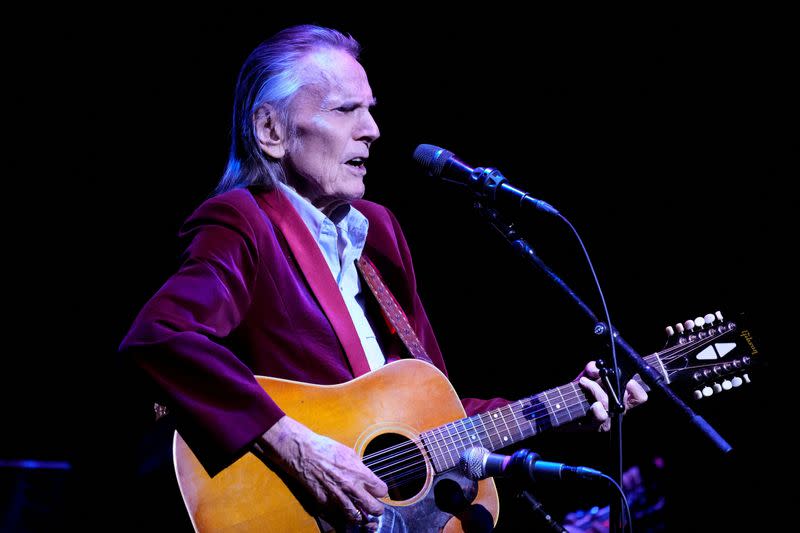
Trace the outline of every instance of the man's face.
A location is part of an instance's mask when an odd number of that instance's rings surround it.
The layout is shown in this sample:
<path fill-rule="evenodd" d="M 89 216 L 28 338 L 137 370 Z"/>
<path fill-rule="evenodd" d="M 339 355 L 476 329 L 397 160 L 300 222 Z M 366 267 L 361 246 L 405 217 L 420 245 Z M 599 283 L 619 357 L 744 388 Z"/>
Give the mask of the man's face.
<path fill-rule="evenodd" d="M 347 53 L 339 50 L 329 49 L 314 52 L 303 60 L 300 67 L 302 79 L 309 82 L 300 89 L 291 103 L 289 111 L 290 131 L 285 158 L 290 183 L 324 212 L 328 212 L 342 203 L 362 197 L 364 193 L 365 165 L 371 143 L 381 135 L 369 109 L 375 102 L 364 68 Z"/>

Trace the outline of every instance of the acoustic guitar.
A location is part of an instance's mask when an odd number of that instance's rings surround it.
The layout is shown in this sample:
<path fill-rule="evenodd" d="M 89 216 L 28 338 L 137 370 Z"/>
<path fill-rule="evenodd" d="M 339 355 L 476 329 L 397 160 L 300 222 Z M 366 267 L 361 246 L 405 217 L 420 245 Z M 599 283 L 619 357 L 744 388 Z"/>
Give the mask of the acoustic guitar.
<path fill-rule="evenodd" d="M 315 431 L 353 448 L 365 463 L 390 488 L 379 529 L 382 533 L 443 531 L 449 532 L 490 530 L 497 521 L 499 509 L 497 491 L 491 478 L 476 482 L 463 475 L 458 467 L 463 451 L 476 445 L 493 451 L 586 416 L 591 402 L 576 381 L 510 403 L 488 412 L 466 417 L 460 399 L 444 375 L 436 367 L 416 359 L 403 359 L 340 385 L 323 386 L 258 376 L 258 382 L 285 413 Z M 332 527 L 318 517 L 314 508 L 294 482 L 249 452 L 211 479 L 177 431 L 174 438 L 174 463 L 181 493 L 196 532 L 317 532 Z M 750 331 L 742 327 L 739 320 L 723 320 L 719 313 L 692 322 L 692 327 L 672 335 L 665 349 L 644 358 L 671 386 L 690 390 L 696 400 L 750 383 L 749 369 L 758 352 Z"/>

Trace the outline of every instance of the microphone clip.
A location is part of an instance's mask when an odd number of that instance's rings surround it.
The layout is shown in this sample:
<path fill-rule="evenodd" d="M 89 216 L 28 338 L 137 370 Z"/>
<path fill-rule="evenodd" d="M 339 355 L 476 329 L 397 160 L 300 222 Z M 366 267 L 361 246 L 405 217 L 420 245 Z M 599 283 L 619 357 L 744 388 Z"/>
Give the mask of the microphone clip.
<path fill-rule="evenodd" d="M 476 167 L 473 171 L 471 177 L 471 183 L 473 192 L 483 199 L 487 199 L 491 202 L 495 202 L 497 198 L 497 191 L 503 183 L 507 182 L 507 179 L 496 169 L 489 167 Z"/>
<path fill-rule="evenodd" d="M 528 473 L 528 466 L 540 459 L 540 455 L 525 448 L 522 448 L 512 453 L 507 469 L 514 477 L 522 479 L 530 479 Z"/>
<path fill-rule="evenodd" d="M 597 359 L 596 364 L 600 372 L 600 378 L 609 397 L 609 414 L 622 414 L 625 410 L 616 391 L 616 388 L 612 379 L 616 373 L 614 368 L 607 365 L 603 359 Z"/>

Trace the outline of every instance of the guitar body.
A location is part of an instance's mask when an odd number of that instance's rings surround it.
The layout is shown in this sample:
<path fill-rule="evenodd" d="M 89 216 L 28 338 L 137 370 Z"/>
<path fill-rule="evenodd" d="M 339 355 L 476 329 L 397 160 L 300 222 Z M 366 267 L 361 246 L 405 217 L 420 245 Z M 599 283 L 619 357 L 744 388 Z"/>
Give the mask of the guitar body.
<path fill-rule="evenodd" d="M 391 446 L 402 445 L 411 450 L 414 462 L 419 464 L 415 481 L 389 492 L 380 532 L 425 531 L 469 531 L 496 524 L 499 508 L 497 493 L 492 480 L 471 481 L 452 469 L 437 475 L 418 439 L 420 433 L 462 418 L 465 413 L 458 397 L 445 376 L 431 364 L 409 359 L 394 362 L 347 383 L 330 386 L 314 385 L 273 378 L 257 377 L 258 381 L 285 413 L 317 432 L 352 448 L 362 457 Z M 184 501 L 195 528 L 198 532 L 228 531 L 233 532 L 268 531 L 318 532 L 321 528 L 303 494 L 286 478 L 249 453 L 211 479 L 183 439 L 176 432 L 174 442 L 174 458 L 177 478 Z"/>

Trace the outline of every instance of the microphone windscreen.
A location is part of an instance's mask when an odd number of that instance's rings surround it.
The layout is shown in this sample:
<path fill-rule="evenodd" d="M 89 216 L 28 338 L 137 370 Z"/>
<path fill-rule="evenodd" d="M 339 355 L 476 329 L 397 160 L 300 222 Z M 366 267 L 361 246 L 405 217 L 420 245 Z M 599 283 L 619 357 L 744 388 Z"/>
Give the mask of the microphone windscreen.
<path fill-rule="evenodd" d="M 454 154 L 449 151 L 434 145 L 426 144 L 421 144 L 414 150 L 413 158 L 416 163 L 431 176 L 436 177 L 441 176 L 445 164 Z"/>
<path fill-rule="evenodd" d="M 464 451 L 460 459 L 460 465 L 462 473 L 472 480 L 480 480 L 486 477 L 485 459 L 489 452 L 485 448 L 477 447 L 473 447 Z"/>

